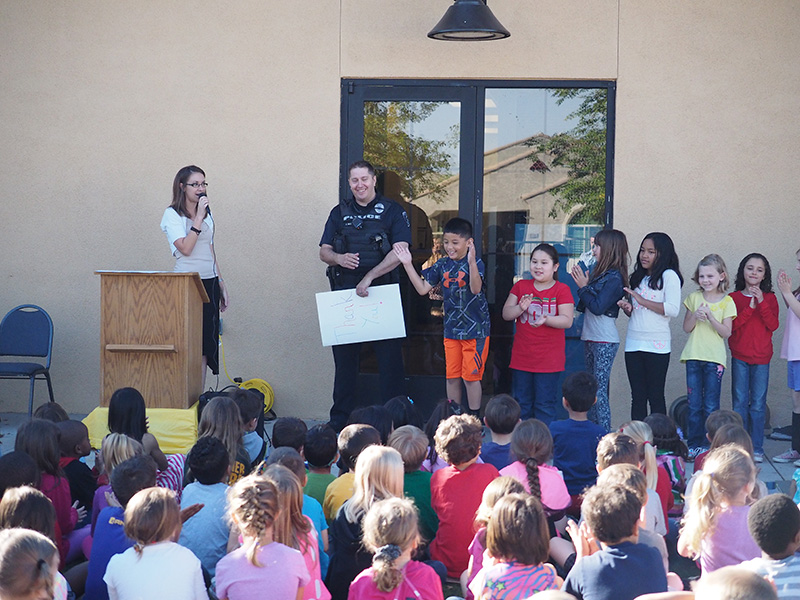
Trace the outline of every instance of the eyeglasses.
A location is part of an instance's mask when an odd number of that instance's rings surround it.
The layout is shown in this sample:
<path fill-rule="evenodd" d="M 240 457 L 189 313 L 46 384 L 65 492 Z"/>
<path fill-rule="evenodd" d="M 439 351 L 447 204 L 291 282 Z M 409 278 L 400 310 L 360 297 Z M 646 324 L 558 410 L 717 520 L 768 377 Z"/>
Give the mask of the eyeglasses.
<path fill-rule="evenodd" d="M 200 182 L 196 182 L 194 183 L 190 183 L 184 184 L 190 187 L 196 188 L 201 187 L 205 188 L 209 186 L 207 182 L 198 183 Z"/>

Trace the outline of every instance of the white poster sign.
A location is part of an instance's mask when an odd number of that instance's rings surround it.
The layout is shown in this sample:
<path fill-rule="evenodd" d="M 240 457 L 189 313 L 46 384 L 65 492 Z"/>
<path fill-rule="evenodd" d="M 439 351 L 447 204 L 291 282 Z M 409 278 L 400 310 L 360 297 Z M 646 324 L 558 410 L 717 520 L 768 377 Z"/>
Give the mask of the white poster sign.
<path fill-rule="evenodd" d="M 405 337 L 406 332 L 398 283 L 380 286 L 370 287 L 368 297 L 359 297 L 354 289 L 316 293 L 316 299 L 322 343 L 326 346 Z"/>

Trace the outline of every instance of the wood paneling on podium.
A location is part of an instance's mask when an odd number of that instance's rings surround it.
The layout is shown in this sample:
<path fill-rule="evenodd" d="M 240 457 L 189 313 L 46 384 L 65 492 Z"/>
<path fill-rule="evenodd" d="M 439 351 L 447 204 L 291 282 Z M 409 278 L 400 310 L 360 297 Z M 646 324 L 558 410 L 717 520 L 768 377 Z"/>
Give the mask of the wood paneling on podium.
<path fill-rule="evenodd" d="M 134 387 L 141 392 L 148 407 L 159 408 L 188 408 L 197 400 L 202 390 L 202 306 L 208 299 L 198 273 L 115 271 L 96 271 L 101 277 L 101 391 L 100 406 L 107 406 L 113 392 L 122 387 Z"/>

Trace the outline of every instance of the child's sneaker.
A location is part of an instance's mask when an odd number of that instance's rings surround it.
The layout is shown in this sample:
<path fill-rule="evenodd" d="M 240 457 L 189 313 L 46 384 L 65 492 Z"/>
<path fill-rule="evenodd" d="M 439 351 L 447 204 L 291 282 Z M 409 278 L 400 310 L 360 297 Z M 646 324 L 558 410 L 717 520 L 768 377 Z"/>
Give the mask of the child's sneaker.
<path fill-rule="evenodd" d="M 754 452 L 753 458 L 755 463 L 762 463 L 764 459 L 764 455 L 763 452 Z"/>
<path fill-rule="evenodd" d="M 694 447 L 690 448 L 688 453 L 689 459 L 690 461 L 694 461 L 696 457 L 705 451 L 706 449 L 702 447 Z"/>
<path fill-rule="evenodd" d="M 800 460 L 800 453 L 793 449 L 790 450 L 772 458 L 774 462 L 782 463 L 786 463 L 793 462 L 796 460 Z"/>

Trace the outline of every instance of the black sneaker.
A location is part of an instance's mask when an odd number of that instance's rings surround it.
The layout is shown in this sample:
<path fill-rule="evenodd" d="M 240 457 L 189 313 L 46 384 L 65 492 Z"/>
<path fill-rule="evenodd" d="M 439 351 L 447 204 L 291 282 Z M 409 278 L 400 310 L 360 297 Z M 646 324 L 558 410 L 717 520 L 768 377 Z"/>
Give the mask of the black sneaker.
<path fill-rule="evenodd" d="M 790 425 L 784 427 L 774 428 L 772 432 L 767 436 L 769 439 L 781 441 L 792 441 L 792 433 L 791 435 L 792 426 Z"/>

